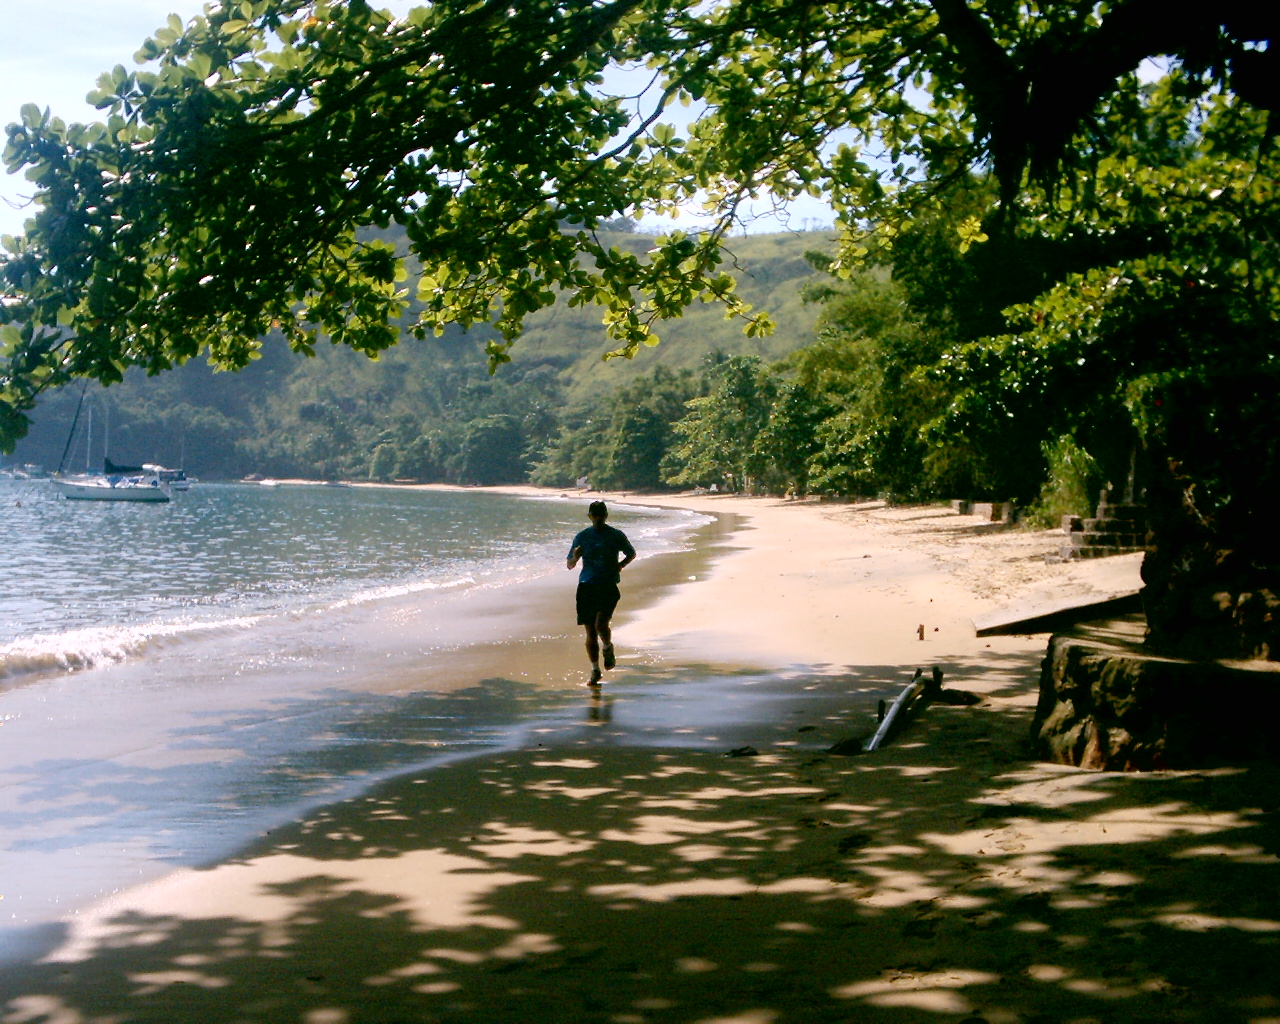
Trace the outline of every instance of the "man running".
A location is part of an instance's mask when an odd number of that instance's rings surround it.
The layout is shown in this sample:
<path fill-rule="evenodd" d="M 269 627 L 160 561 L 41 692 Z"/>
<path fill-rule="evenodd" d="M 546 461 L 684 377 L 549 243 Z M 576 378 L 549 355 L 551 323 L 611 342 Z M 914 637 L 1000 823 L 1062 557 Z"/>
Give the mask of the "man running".
<path fill-rule="evenodd" d="M 620 597 L 618 585 L 621 570 L 635 559 L 636 552 L 624 533 L 606 524 L 608 512 L 605 502 L 596 500 L 589 505 L 588 514 L 592 524 L 574 537 L 567 559 L 567 569 L 574 570 L 580 558 L 583 562 L 576 594 L 577 622 L 586 629 L 586 649 L 592 665 L 589 686 L 599 686 L 602 676 L 600 657 L 603 652 L 603 668 L 608 671 L 615 666 L 615 656 L 611 637 L 610 620 Z"/>

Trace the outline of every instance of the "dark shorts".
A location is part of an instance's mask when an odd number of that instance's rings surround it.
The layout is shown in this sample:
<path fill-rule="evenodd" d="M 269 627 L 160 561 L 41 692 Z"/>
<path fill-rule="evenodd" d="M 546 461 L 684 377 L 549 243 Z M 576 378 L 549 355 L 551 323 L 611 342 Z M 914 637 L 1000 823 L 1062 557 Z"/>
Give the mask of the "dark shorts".
<path fill-rule="evenodd" d="M 607 583 L 580 583 L 577 588 L 576 597 L 577 623 L 581 625 L 595 625 L 599 616 L 605 622 L 609 621 L 620 598 L 620 592 L 617 584 Z"/>

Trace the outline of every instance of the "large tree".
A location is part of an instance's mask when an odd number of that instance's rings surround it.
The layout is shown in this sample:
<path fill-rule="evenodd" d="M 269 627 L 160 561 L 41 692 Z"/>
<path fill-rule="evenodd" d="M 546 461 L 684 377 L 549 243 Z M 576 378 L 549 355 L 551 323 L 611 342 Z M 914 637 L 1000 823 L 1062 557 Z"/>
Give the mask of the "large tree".
<path fill-rule="evenodd" d="M 711 5 L 666 0 L 439 0 L 396 20 L 358 0 L 225 0 L 184 26 L 175 20 L 141 49 L 150 70 L 105 75 L 96 99 L 108 115 L 103 125 L 67 125 L 31 106 L 9 130 L 5 161 L 35 184 L 38 208 L 26 236 L 6 243 L 0 348 L 0 440 L 13 443 L 39 390 L 82 376 L 112 382 L 131 364 L 156 372 L 201 353 L 225 368 L 245 365 L 273 325 L 304 353 L 322 336 L 374 354 L 397 340 L 402 313 L 415 333 L 494 319 L 504 339 L 489 352 L 500 363 L 527 315 L 566 292 L 573 303 L 599 303 L 611 342 L 627 355 L 654 338 L 654 324 L 700 298 L 721 300 L 755 332 L 769 324 L 735 299 L 720 251 L 744 198 L 766 191 L 781 199 L 805 191 L 830 195 L 842 219 L 845 265 L 893 244 L 903 227 L 944 207 L 984 175 L 993 183 L 991 203 L 957 226 L 961 249 L 1028 231 L 1056 240 L 1083 217 L 1106 242 L 1097 214 L 1114 206 L 1115 162 L 1147 160 L 1131 130 L 1145 101 L 1134 75 L 1144 58 L 1164 58 L 1181 101 L 1221 106 L 1239 126 L 1228 161 L 1252 166 L 1252 183 L 1272 178 L 1280 101 L 1279 8 L 1261 0 L 1169 7 L 1157 0 L 1011 2 L 951 0 L 735 0 Z M 1231 349 L 1242 376 L 1275 358 L 1275 238 L 1270 232 L 1271 194 L 1250 193 L 1259 226 L 1247 248 L 1248 341 Z M 593 231 L 605 217 L 664 210 L 698 196 L 717 214 L 714 228 L 695 238 L 672 233 L 643 258 L 609 248 Z M 1137 311 L 1106 322 L 1162 329 L 1142 311 L 1148 296 L 1176 327 L 1180 300 L 1134 288 L 1108 309 Z M 604 75 L 614 65 L 649 66 L 655 83 L 640 100 L 609 93 Z M 1195 305 L 1197 353 L 1242 321 L 1210 303 Z M 1232 520 L 1208 514 L 1195 544 L 1204 552 L 1233 550 Z M 1273 559 L 1244 567 L 1230 588 L 1274 594 Z M 706 111 L 683 138 L 660 118 L 670 102 L 696 102 Z M 393 252 L 366 229 L 395 220 L 406 228 L 409 253 Z M 1021 388 L 1023 366 L 985 383 L 970 374 L 972 396 Z M 1250 436 L 1268 436 L 1269 414 L 1264 403 L 1244 406 Z M 1153 208 L 1181 179 L 1146 175 Z M 1182 464 L 1173 428 L 1161 434 L 1163 465 Z M 1186 424 L 1203 410 L 1204 390 L 1181 392 Z M 1232 650 L 1271 651 L 1262 625 Z M 419 273 L 414 297 L 399 288 L 405 255 Z M 1098 281 L 1085 276 L 1044 283 L 1086 294 Z M 1171 502 L 1197 484 L 1166 472 Z M 1096 267 L 1119 267 L 1115 252 L 1099 252 Z"/>

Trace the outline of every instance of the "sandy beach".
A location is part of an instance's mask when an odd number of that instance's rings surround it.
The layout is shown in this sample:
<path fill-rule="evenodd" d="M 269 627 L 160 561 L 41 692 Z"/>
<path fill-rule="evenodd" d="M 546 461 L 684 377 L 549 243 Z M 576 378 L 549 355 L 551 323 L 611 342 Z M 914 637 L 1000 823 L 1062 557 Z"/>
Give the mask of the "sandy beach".
<path fill-rule="evenodd" d="M 640 560 L 626 572 L 615 632 L 620 664 L 599 695 L 580 686 L 586 664 L 578 634 L 559 610 L 511 613 L 502 636 L 436 666 L 415 685 L 430 686 L 453 673 L 484 678 L 498 666 L 566 699 L 564 713 L 545 717 L 518 748 L 395 776 L 268 833 L 227 859 L 175 871 L 73 915 L 25 962 L 0 966 L 0 1023 L 558 1021 L 702 1024 L 851 1021 L 1073 1024 L 1144 1021 L 1280 1023 L 1280 809 L 1276 766 L 1254 764 L 1141 775 L 1088 772 L 1036 762 L 1027 740 L 1046 635 L 976 637 L 970 619 L 1004 604 L 1066 594 L 1107 596 L 1137 585 L 1138 556 L 1047 565 L 1056 535 L 983 523 L 941 507 L 898 507 L 700 495 L 608 499 L 686 508 L 716 516 L 694 551 Z M 931 706 L 886 749 L 854 757 L 827 750 L 874 727 L 875 700 L 935 665 L 976 704 Z M 537 585 L 548 602 L 569 600 L 572 578 Z M 488 615 L 502 615 L 502 597 L 489 596 Z"/>

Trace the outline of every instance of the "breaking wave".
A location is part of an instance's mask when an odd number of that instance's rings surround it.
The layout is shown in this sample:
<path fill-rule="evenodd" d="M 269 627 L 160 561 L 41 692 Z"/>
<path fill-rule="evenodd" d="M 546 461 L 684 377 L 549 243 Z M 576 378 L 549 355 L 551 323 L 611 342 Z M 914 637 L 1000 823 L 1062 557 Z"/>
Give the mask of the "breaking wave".
<path fill-rule="evenodd" d="M 54 672 L 67 672 L 109 666 L 173 642 L 248 629 L 263 619 L 262 615 L 216 620 L 189 620 L 138 625 L 83 628 L 64 632 L 24 637 L 0 645 L 0 684 L 12 684 L 22 678 Z"/>

